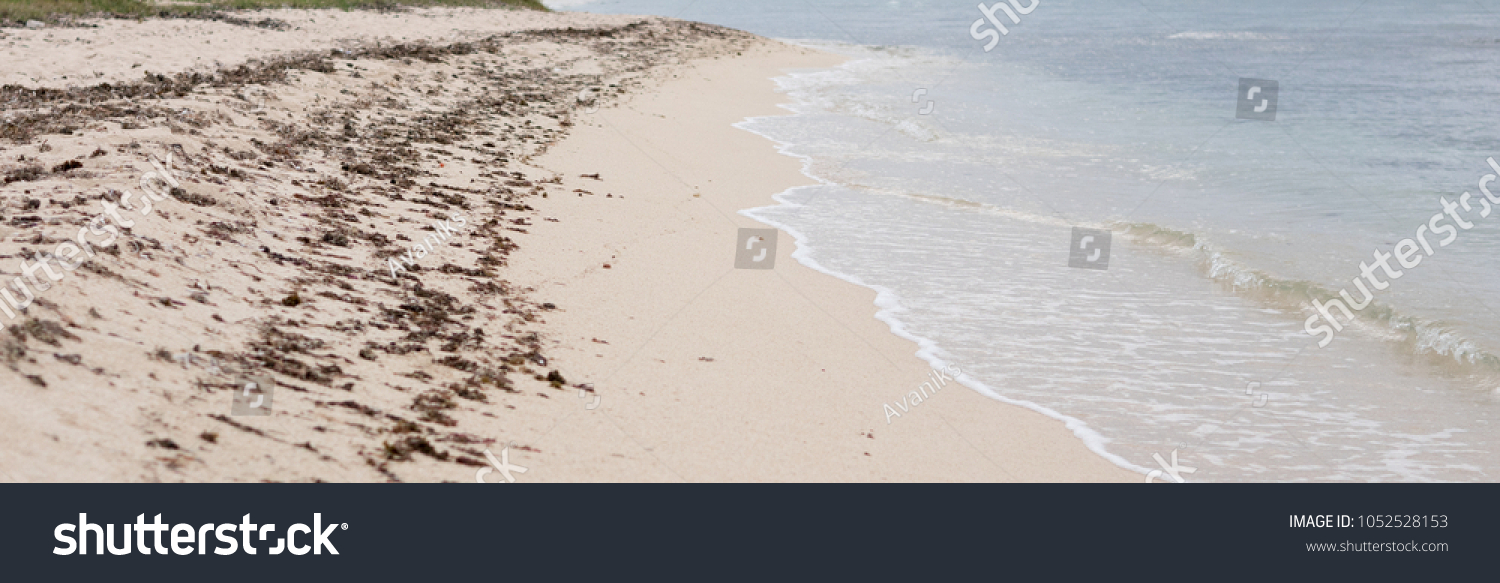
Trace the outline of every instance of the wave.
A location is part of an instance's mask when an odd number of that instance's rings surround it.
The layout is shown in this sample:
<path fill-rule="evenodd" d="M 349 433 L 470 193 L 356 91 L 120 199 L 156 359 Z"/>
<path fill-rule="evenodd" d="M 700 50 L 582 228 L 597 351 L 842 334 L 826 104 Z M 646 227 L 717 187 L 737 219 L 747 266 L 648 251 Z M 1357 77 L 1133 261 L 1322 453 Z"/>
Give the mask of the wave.
<path fill-rule="evenodd" d="M 777 204 L 741 210 L 737 213 L 786 232 L 794 238 L 796 251 L 790 257 L 811 269 L 876 292 L 877 319 L 887 324 L 895 335 L 915 343 L 920 347 L 915 355 L 939 371 L 952 364 L 944 359 L 944 352 L 936 341 L 910 332 L 899 316 L 907 311 L 898 295 L 891 289 L 865 282 L 858 277 L 828 268 L 813 258 L 814 250 L 809 239 L 799 230 L 785 223 L 764 216 L 758 211 L 769 211 L 780 208 L 797 208 L 804 205 L 789 200 L 800 190 L 816 186 L 801 186 L 788 189 L 771 197 Z M 997 401 L 1025 408 L 1059 421 L 1091 451 L 1119 467 L 1146 475 L 1150 470 L 1109 451 L 1107 447 L 1112 441 L 1083 421 L 1034 402 L 1008 397 L 969 374 L 959 374 L 954 380 L 982 395 Z M 835 184 L 812 173 L 812 158 L 791 151 L 793 145 L 751 128 L 760 117 L 750 117 L 732 126 L 773 141 L 781 154 L 800 159 L 802 163 L 802 173 L 822 185 Z M 946 202 L 968 206 L 978 204 L 954 199 L 942 199 Z"/>
<path fill-rule="evenodd" d="M 1177 252 L 1197 260 L 1204 275 L 1229 288 L 1238 295 L 1308 315 L 1316 314 L 1312 301 L 1324 302 L 1340 298 L 1339 291 L 1322 284 L 1304 280 L 1281 278 L 1236 261 L 1201 236 L 1148 223 L 1117 223 L 1110 224 L 1112 230 L 1120 232 L 1133 243 Z M 1481 375 L 1492 387 L 1500 377 L 1500 357 L 1483 349 L 1451 323 L 1427 320 L 1404 313 L 1389 305 L 1376 300 L 1358 312 L 1356 319 L 1347 326 L 1392 343 L 1406 350 L 1410 356 L 1428 358 L 1436 364 L 1459 368 L 1458 372 Z"/>
<path fill-rule="evenodd" d="M 1167 39 L 1180 40 L 1287 40 L 1285 36 L 1246 32 L 1183 32 L 1170 35 Z"/>
<path fill-rule="evenodd" d="M 884 125 L 918 142 L 933 142 L 942 135 L 932 124 L 910 118 L 910 112 L 920 110 L 920 104 L 937 105 L 936 100 L 924 93 L 942 83 L 941 76 L 912 81 L 910 101 L 871 100 L 860 96 L 827 92 L 829 88 L 865 86 L 872 79 L 890 79 L 903 78 L 903 72 L 918 70 L 948 70 L 963 62 L 914 47 L 898 46 L 870 46 L 831 41 L 780 39 L 797 46 L 838 54 L 850 59 L 832 69 L 794 73 L 774 79 L 779 91 L 792 95 L 798 102 L 788 108 L 797 113 L 819 111 L 847 115 Z"/>
<path fill-rule="evenodd" d="M 1237 295 L 1281 309 L 1311 315 L 1317 313 L 1310 302 L 1340 299 L 1339 290 L 1311 281 L 1282 278 L 1239 262 L 1201 236 L 1148 223 L 1136 222 L 1080 222 L 1063 217 L 1042 215 L 959 198 L 855 185 L 859 190 L 872 194 L 893 196 L 1036 224 L 1062 228 L 1081 227 L 1109 230 L 1120 234 L 1139 246 L 1175 253 L 1197 263 L 1203 276 L 1223 285 Z M 1447 322 L 1427 320 L 1404 313 L 1376 299 L 1357 313 L 1356 319 L 1346 325 L 1346 330 L 1353 329 L 1401 347 L 1412 357 L 1429 358 L 1435 364 L 1462 374 L 1478 374 L 1489 387 L 1500 387 L 1500 356 L 1485 350 L 1477 342 L 1464 336 L 1457 326 Z"/>
<path fill-rule="evenodd" d="M 1033 213 L 955 197 L 899 190 L 843 181 L 832 181 L 812 174 L 812 158 L 787 151 L 790 146 L 779 142 L 782 153 L 803 159 L 803 173 L 825 185 L 836 184 L 874 195 L 896 196 L 924 203 L 945 206 L 1007 219 L 1060 228 L 1082 227 L 1114 231 L 1140 246 L 1175 253 L 1187 260 L 1196 262 L 1202 275 L 1222 285 L 1235 294 L 1276 308 L 1309 316 L 1316 313 L 1311 301 L 1325 302 L 1340 298 L 1338 289 L 1312 281 L 1284 278 L 1249 266 L 1231 258 L 1231 253 L 1212 244 L 1203 236 L 1150 223 L 1113 221 L 1093 222 L 1058 216 Z M 1486 350 L 1450 322 L 1427 320 L 1404 313 L 1384 302 L 1375 300 L 1356 313 L 1356 319 L 1345 325 L 1345 331 L 1353 330 L 1395 345 L 1412 358 L 1423 358 L 1452 373 L 1474 375 L 1481 384 L 1500 391 L 1500 356 Z M 793 233 L 788 227 L 746 211 L 745 215 Z M 787 206 L 800 206 L 779 196 L 775 199 Z M 825 271 L 810 260 L 802 262 L 821 271 Z M 745 124 L 736 126 L 756 133 Z M 828 273 L 853 282 L 842 274 Z M 854 282 L 866 287 L 876 287 L 860 282 Z"/>
<path fill-rule="evenodd" d="M 793 152 L 795 145 L 754 129 L 758 118 L 750 118 L 732 125 L 771 140 L 782 154 L 802 160 L 802 173 L 822 185 L 836 185 L 874 194 L 889 195 L 1062 229 L 1079 226 L 1113 230 L 1134 245 L 1182 255 L 1184 260 L 1198 263 L 1204 276 L 1253 301 L 1259 300 L 1294 313 L 1314 314 L 1310 301 L 1337 298 L 1337 290 L 1312 282 L 1280 278 L 1240 263 L 1201 236 L 1148 223 L 1109 222 L 1081 223 L 1060 213 L 1030 212 L 956 197 L 860 184 L 820 167 L 815 171 L 814 157 Z M 793 99 L 779 106 L 797 116 L 834 113 L 890 125 L 895 131 L 926 144 L 929 150 L 956 138 L 948 133 L 919 122 L 903 127 L 900 123 L 913 121 L 909 111 L 901 115 L 894 109 L 914 107 L 904 99 L 882 106 L 868 104 L 857 96 L 829 95 L 828 87 L 857 86 L 916 60 L 903 56 L 855 46 L 838 46 L 851 60 L 836 68 L 813 72 L 795 72 L 775 79 L 779 90 Z M 1454 367 L 1500 381 L 1500 358 L 1486 351 L 1446 323 L 1425 321 L 1400 313 L 1384 303 L 1370 303 L 1342 333 L 1358 331 L 1402 347 L 1415 358 L 1427 357 L 1443 366 Z M 803 232 L 770 216 L 772 209 L 798 208 L 804 186 L 777 193 L 771 206 L 742 210 L 738 213 L 786 232 L 796 241 L 792 258 L 807 267 L 876 292 L 877 319 L 887 324 L 894 334 L 918 344 L 917 356 L 939 370 L 949 365 L 951 357 L 936 340 L 915 334 L 907 325 L 909 311 L 896 291 L 829 268 L 814 258 L 815 250 Z M 1150 471 L 1111 450 L 1119 448 L 1103 432 L 1108 426 L 1098 427 L 1020 395 L 1004 396 L 1005 387 L 991 387 L 967 372 L 955 380 L 980 394 L 997 401 L 1027 408 L 1061 421 L 1090 450 L 1119 467 L 1142 474 Z M 1183 33 L 1172 38 L 1191 40 L 1267 40 L 1251 33 Z M 1030 148 L 969 144 L 974 151 L 1036 157 L 1039 144 L 1027 142 Z M 1141 167 L 1140 172 L 1184 179 L 1182 167 Z M 885 153 L 864 151 L 862 158 L 878 158 Z M 1072 159 L 1097 152 L 1066 152 Z M 905 62 L 891 65 L 889 56 Z M 913 152 L 899 152 L 909 160 Z"/>
<path fill-rule="evenodd" d="M 1231 258 L 1230 253 L 1215 246 L 1202 236 L 1149 223 L 1112 221 L 1092 222 L 1033 213 L 955 197 L 903 191 L 858 184 L 838 183 L 870 194 L 892 196 L 1014 220 L 1060 228 L 1082 227 L 1108 230 L 1120 234 L 1134 244 L 1176 254 L 1197 263 L 1201 273 L 1237 295 L 1280 309 L 1309 316 L 1316 314 L 1312 301 L 1324 302 L 1340 298 L 1338 289 L 1312 281 L 1283 278 L 1249 266 Z M 1486 350 L 1450 322 L 1427 320 L 1401 312 L 1388 304 L 1375 300 L 1358 312 L 1356 319 L 1345 325 L 1345 330 L 1356 330 L 1399 347 L 1413 358 L 1426 358 L 1433 364 L 1459 374 L 1477 375 L 1484 385 L 1500 390 L 1500 356 Z M 826 185 L 836 183 L 811 174 L 811 158 L 782 151 L 803 159 L 805 174 Z M 752 214 L 745 215 L 793 233 L 782 225 Z M 800 206 L 777 195 L 776 200 L 788 206 Z M 848 280 L 843 275 L 828 273 Z"/>

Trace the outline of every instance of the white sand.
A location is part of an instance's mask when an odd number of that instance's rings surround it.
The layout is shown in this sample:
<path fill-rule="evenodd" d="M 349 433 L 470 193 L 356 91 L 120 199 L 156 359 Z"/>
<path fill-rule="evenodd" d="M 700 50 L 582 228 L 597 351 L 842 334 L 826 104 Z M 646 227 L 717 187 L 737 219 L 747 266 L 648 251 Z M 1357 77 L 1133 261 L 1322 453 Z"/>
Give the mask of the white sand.
<path fill-rule="evenodd" d="M 125 279 L 74 270 L 29 311 L 78 337 L 51 345 L 32 337 L 25 358 L 0 371 L 0 481 L 473 481 L 479 451 L 514 443 L 509 460 L 530 469 L 518 481 L 1139 481 L 1092 454 L 1059 423 L 951 384 L 889 425 L 881 410 L 929 379 L 915 347 L 874 319 L 874 294 L 791 261 L 792 239 L 782 234 L 774 271 L 732 269 L 736 228 L 761 226 L 735 212 L 769 203 L 771 194 L 810 181 L 767 140 L 730 126 L 748 116 L 782 114 L 770 78 L 790 67 L 825 67 L 837 62 L 831 56 L 761 40 L 746 51 L 732 40 L 703 42 L 692 52 L 713 55 L 676 66 L 622 74 L 625 60 L 546 40 L 433 63 L 370 59 L 340 62 L 336 73 L 297 72 L 286 84 L 254 88 L 264 101 L 246 101 L 227 90 L 203 89 L 183 99 L 137 102 L 182 111 L 180 118 L 143 118 L 141 128 L 99 122 L 71 135 L 39 136 L 24 144 L 0 143 L 0 171 L 81 158 L 84 169 L 0 187 L 5 219 L 29 213 L 50 217 L 44 227 L 0 225 L 0 284 L 11 280 L 21 249 L 46 250 L 36 234 L 58 239 L 98 211 L 99 202 L 63 209 L 73 197 L 129 188 L 175 143 L 192 156 L 173 162 L 187 192 L 218 198 L 218 205 L 199 208 L 171 198 L 135 228 L 136 241 L 162 246 L 94 260 Z M 168 74 L 314 50 L 420 39 L 442 43 L 514 30 L 621 25 L 633 17 L 437 9 L 408 13 L 265 11 L 243 16 L 287 20 L 288 33 L 205 21 L 100 21 L 97 29 L 8 30 L 0 42 L 3 83 L 55 87 L 135 80 L 145 71 Z M 363 242 L 344 247 L 295 242 L 327 230 L 314 199 L 332 192 L 313 181 L 337 176 L 374 211 L 349 223 L 362 230 L 420 239 L 435 210 L 412 202 L 429 182 L 472 191 L 471 226 L 496 218 L 494 230 L 521 245 L 495 277 L 532 290 L 522 298 L 477 295 L 468 290 L 473 277 L 420 272 L 419 281 L 479 310 L 452 324 L 483 329 L 491 350 L 456 353 L 486 366 L 501 366 L 516 339 L 538 331 L 547 362 L 514 365 L 515 393 L 488 388 L 486 402 L 454 399 L 453 426 L 419 420 L 414 397 L 462 385 L 468 374 L 433 364 L 440 351 L 356 356 L 363 342 L 395 332 L 348 330 L 347 321 L 377 321 L 375 308 L 413 301 L 372 279 L 385 263 Z M 621 101 L 572 118 L 480 116 L 496 133 L 441 147 L 419 144 L 411 161 L 423 171 L 399 201 L 370 194 L 395 190 L 382 179 L 353 175 L 324 152 L 265 167 L 224 154 L 279 140 L 269 121 L 309 128 L 319 111 L 360 113 L 400 102 L 413 115 L 495 91 L 459 74 L 482 67 L 604 75 L 606 83 L 634 83 Z M 296 357 L 314 365 L 336 364 L 343 372 L 328 384 L 278 375 L 273 416 L 227 417 L 233 375 L 215 375 L 203 365 L 208 351 L 245 355 L 265 322 L 288 320 L 280 329 L 325 343 Z M 258 251 L 262 244 L 282 253 L 364 269 L 346 290 Z M 420 422 L 422 434 L 449 458 L 388 459 L 382 446 L 413 434 L 397 432 L 392 417 Z M 450 261 L 468 270 L 492 240 L 472 229 L 424 261 L 429 269 Z M 509 188 L 498 163 L 477 157 L 488 139 L 516 146 L 505 169 L 537 182 L 559 175 L 562 183 Z M 207 223 L 244 220 L 258 225 L 225 243 L 204 235 Z M 523 200 L 536 210 L 494 214 L 500 191 L 548 193 Z M 147 357 L 157 347 L 199 355 L 188 367 Z M 552 131 L 570 134 L 539 158 L 525 156 Z M 568 379 L 562 389 L 528 377 L 556 369 Z M 296 289 L 308 302 L 289 308 L 279 300 Z M 241 169 L 245 178 L 225 179 L 214 167 Z M 48 200 L 40 209 L 23 211 L 24 199 Z M 197 134 L 182 119 L 209 120 Z M 334 297 L 348 294 L 370 309 Z M 187 300 L 206 290 L 207 303 Z"/>
<path fill-rule="evenodd" d="M 286 22 L 288 30 L 273 30 L 198 19 L 90 20 L 98 28 L 5 29 L 0 40 L 0 85 L 12 84 L 30 87 L 64 87 L 137 81 L 148 71 L 159 74 L 210 70 L 237 65 L 251 59 L 264 59 L 311 50 L 319 51 L 377 42 L 390 43 L 408 41 L 457 42 L 510 31 L 573 26 L 579 27 L 630 22 L 630 17 L 532 11 L 434 8 L 393 14 L 370 11 L 306 10 L 262 10 L 237 13 L 240 18 L 255 21 L 273 19 Z"/>
<path fill-rule="evenodd" d="M 545 451 L 527 480 L 801 481 L 1130 481 L 1140 479 L 1091 453 L 1060 423 L 1033 412 L 992 401 L 962 386 L 950 385 L 888 425 L 882 410 L 928 380 L 926 364 L 914 356 L 918 346 L 893 335 L 874 315 L 874 293 L 806 268 L 790 258 L 792 238 L 782 233 L 775 270 L 735 270 L 732 261 L 738 227 L 766 227 L 735 212 L 770 203 L 770 195 L 811 180 L 799 173 L 800 161 L 777 153 L 769 140 L 730 126 L 746 117 L 784 113 L 770 78 L 789 68 L 831 66 L 836 57 L 769 42 L 745 56 L 693 62 L 650 94 L 589 116 L 537 163 L 566 177 L 563 185 L 596 193 L 537 202 L 542 214 L 563 220 L 539 225 L 515 264 L 540 298 L 565 308 L 547 318 L 559 343 L 552 353 L 558 365 L 597 387 L 603 399 L 591 412 L 578 400 L 560 418 L 535 425 L 544 435 L 526 440 Z M 597 172 L 603 180 L 577 178 Z"/>

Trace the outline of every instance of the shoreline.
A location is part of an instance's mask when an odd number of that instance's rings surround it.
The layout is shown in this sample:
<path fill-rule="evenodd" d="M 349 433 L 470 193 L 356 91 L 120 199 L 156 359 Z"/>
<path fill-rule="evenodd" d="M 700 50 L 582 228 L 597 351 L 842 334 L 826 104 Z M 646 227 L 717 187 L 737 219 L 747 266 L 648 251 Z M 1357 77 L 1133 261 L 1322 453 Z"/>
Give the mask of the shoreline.
<path fill-rule="evenodd" d="M 539 203 L 544 212 L 594 222 L 589 233 L 570 230 L 566 223 L 536 233 L 560 246 L 585 237 L 588 242 L 562 271 L 573 275 L 562 285 L 548 279 L 526 249 L 517 254 L 542 296 L 564 308 L 547 319 L 563 339 L 556 357 L 603 393 L 599 410 L 572 412 L 558 422 L 580 425 L 562 438 L 554 426 L 537 442 L 598 455 L 634 455 L 643 475 L 687 480 L 1134 481 L 1140 475 L 1117 467 L 1088 448 L 1059 421 L 985 397 L 975 390 L 942 391 L 887 425 L 881 406 L 908 394 L 930 379 L 917 344 L 878 318 L 877 293 L 804 265 L 792 257 L 800 249 L 791 235 L 781 236 L 773 272 L 733 269 L 734 229 L 763 227 L 745 214 L 774 201 L 775 194 L 810 182 L 800 160 L 784 154 L 774 141 L 736 126 L 751 117 L 791 114 L 776 106 L 787 98 L 773 90 L 772 78 L 791 68 L 825 68 L 839 64 L 843 57 L 764 40 L 755 50 L 733 60 L 693 62 L 682 74 L 625 103 L 584 117 L 571 134 L 536 162 L 564 175 L 564 187 L 626 193 L 629 198 L 607 214 L 588 216 L 560 200 Z M 717 463 L 720 451 L 760 452 L 784 465 L 776 471 Z M 562 481 L 590 479 L 595 473 L 574 467 L 568 471 L 537 470 L 535 478 Z M 752 359 L 728 358 L 713 346 L 738 346 L 737 352 L 796 367 L 770 371 Z M 665 442 L 671 434 L 708 435 L 717 447 Z M 712 330 L 744 330 L 747 341 L 735 343 L 704 334 Z M 656 328 L 631 322 L 638 313 L 657 313 Z M 815 382 L 823 396 L 802 395 L 792 388 Z M 648 287 L 664 281 L 684 282 L 674 288 Z M 572 178 L 597 172 L 604 181 Z M 698 402 L 698 407 L 668 405 L 680 401 Z M 600 225 L 607 217 L 628 225 Z M 739 427 L 732 436 L 713 429 Z M 602 418 L 616 410 L 621 420 Z"/>
<path fill-rule="evenodd" d="M 521 481 L 1134 481 L 1049 418 L 963 390 L 953 392 L 879 316 L 876 291 L 852 285 L 793 261 L 794 237 L 779 236 L 774 269 L 734 269 L 737 229 L 765 227 L 742 213 L 809 179 L 771 141 L 735 126 L 752 116 L 785 115 L 771 79 L 785 69 L 829 67 L 840 58 L 719 27 L 656 18 L 424 8 L 414 13 L 287 11 L 276 16 L 293 24 L 318 22 L 294 43 L 281 43 L 265 30 L 213 21 L 105 22 L 101 29 L 78 29 L 77 40 L 15 45 L 14 40 L 43 39 L 57 30 L 8 31 L 5 52 L 59 91 L 12 93 L 0 156 L 8 224 L 0 225 L 0 256 L 30 260 L 73 233 L 104 205 L 130 203 L 129 189 L 146 189 L 156 205 L 24 311 L 0 339 L 0 397 L 12 405 L 0 413 L 0 478 L 17 481 L 196 482 L 473 482 L 491 465 L 514 464 Z M 888 426 L 879 412 L 925 382 L 938 383 L 917 408 Z M 275 391 L 268 411 L 250 413 L 238 389 L 248 379 Z M 107 62 L 85 58 L 103 33 L 120 53 Z M 139 182 L 153 169 L 173 178 L 166 196 Z M 93 76 L 82 89 L 66 83 L 86 60 Z M 99 86 L 142 74 L 159 74 L 110 92 Z M 203 73 L 200 59 L 246 64 Z M 128 55 L 167 55 L 137 68 Z"/>
<path fill-rule="evenodd" d="M 816 185 L 809 184 L 790 187 L 772 196 L 775 204 L 740 210 L 741 214 L 792 235 L 798 250 L 791 257 L 809 268 L 853 285 L 876 292 L 874 303 L 878 310 L 873 317 L 889 325 L 889 332 L 918 346 L 915 356 L 927 362 L 934 372 L 952 365 L 938 356 L 939 346 L 935 340 L 910 332 L 897 315 L 908 310 L 901 303 L 901 297 L 893 291 L 882 286 L 867 283 L 854 276 L 828 268 L 812 257 L 811 247 L 805 243 L 806 236 L 790 226 L 771 219 L 755 216 L 757 211 L 800 206 L 785 198 L 797 189 Z M 1061 423 L 1090 451 L 1122 470 L 1147 475 L 1151 470 L 1142 467 L 1107 449 L 1110 440 L 1080 419 L 1031 401 L 1003 396 L 988 384 L 970 377 L 967 382 L 957 381 L 964 387 L 1003 405 L 1022 408 L 1034 412 Z M 818 184 L 834 184 L 811 173 L 811 158 L 788 152 L 791 145 L 745 127 L 759 118 L 749 118 L 734 127 L 760 136 L 776 144 L 778 153 L 801 160 L 802 175 Z M 892 417 L 888 411 L 887 422 Z"/>

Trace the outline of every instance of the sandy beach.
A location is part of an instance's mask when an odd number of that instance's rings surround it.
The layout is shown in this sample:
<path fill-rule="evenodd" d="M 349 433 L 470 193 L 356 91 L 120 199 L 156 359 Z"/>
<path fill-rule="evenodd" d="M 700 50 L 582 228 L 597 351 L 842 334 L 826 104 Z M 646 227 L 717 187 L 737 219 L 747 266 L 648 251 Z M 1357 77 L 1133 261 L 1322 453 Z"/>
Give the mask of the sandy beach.
<path fill-rule="evenodd" d="M 738 213 L 810 179 L 768 139 L 732 126 L 748 117 L 786 114 L 772 79 L 790 70 L 834 67 L 840 57 L 719 27 L 659 18 L 496 10 L 426 9 L 400 13 L 265 10 L 246 18 L 279 22 L 273 28 L 194 20 L 100 21 L 95 29 L 5 30 L 0 50 L 7 63 L 0 135 L 0 282 L 13 292 L 27 265 L 50 262 L 56 274 L 33 269 L 35 300 L 0 332 L 0 480 L 115 482 L 473 482 L 491 454 L 527 469 L 516 482 L 925 481 L 1140 481 L 1090 450 L 1061 422 L 936 377 L 911 343 L 875 318 L 874 292 L 800 265 L 788 234 L 778 236 L 773 269 L 735 269 L 738 229 L 766 227 Z M 269 416 L 234 414 L 245 379 L 275 379 Z"/>

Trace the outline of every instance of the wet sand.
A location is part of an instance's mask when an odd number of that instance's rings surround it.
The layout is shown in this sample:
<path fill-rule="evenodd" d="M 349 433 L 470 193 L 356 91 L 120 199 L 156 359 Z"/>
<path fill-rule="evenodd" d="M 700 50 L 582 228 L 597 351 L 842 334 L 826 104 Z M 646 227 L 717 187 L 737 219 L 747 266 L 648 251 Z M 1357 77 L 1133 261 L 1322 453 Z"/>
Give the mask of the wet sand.
<path fill-rule="evenodd" d="M 493 453 L 528 469 L 517 481 L 964 480 L 1139 480 L 1087 451 L 1061 424 L 951 384 L 888 426 L 881 409 L 930 378 L 914 347 L 874 319 L 873 293 L 804 268 L 788 257 L 793 243 L 783 233 L 774 270 L 734 270 L 735 228 L 760 226 L 735 211 L 769 203 L 771 194 L 808 180 L 767 140 L 728 125 L 751 115 L 779 114 L 769 78 L 784 68 L 829 66 L 832 57 L 716 27 L 663 19 L 498 11 L 427 10 L 404 14 L 265 11 L 291 25 L 287 31 L 206 21 L 102 22 L 99 29 L 8 30 L 0 44 L 18 68 L 0 95 L 6 109 L 0 125 L 0 285 L 44 259 L 60 277 L 33 271 L 35 299 L 0 335 L 0 479 L 27 481 L 472 481 Z M 270 415 L 234 415 L 245 380 L 270 378 Z M 84 260 L 65 270 L 51 254 Z M 88 58 L 103 43 L 114 57 Z"/>

